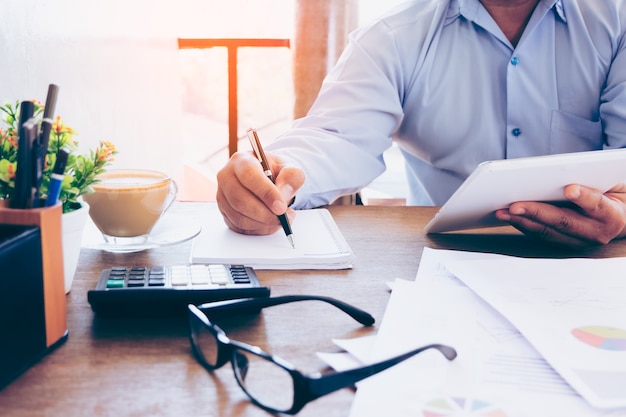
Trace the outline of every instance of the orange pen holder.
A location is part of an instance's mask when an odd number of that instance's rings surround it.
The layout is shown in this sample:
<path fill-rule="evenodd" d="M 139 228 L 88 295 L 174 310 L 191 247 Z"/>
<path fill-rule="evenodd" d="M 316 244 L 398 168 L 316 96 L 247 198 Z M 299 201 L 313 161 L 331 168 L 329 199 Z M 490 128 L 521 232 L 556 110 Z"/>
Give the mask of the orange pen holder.
<path fill-rule="evenodd" d="M 0 334 L 2 338 L 0 345 L 0 389 L 18 376 L 50 351 L 65 341 L 68 336 L 66 313 L 61 226 L 62 205 L 35 209 L 14 209 L 6 208 L 6 201 L 0 201 L 0 279 L 2 283 L 0 290 Z"/>

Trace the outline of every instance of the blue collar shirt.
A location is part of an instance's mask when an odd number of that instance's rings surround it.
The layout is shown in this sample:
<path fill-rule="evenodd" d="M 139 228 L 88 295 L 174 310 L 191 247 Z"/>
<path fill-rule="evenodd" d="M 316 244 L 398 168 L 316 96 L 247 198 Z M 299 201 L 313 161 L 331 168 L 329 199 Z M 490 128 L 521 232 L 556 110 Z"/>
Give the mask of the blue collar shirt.
<path fill-rule="evenodd" d="M 339 196 L 360 190 L 385 170 L 383 153 L 395 140 L 404 156 L 410 192 L 407 205 L 442 205 L 479 163 L 489 160 L 626 147 L 626 59 L 625 46 L 626 8 L 622 0 L 540 0 L 516 46 L 512 45 L 479 0 L 415 0 L 351 34 L 350 41 L 335 67 L 326 78 L 317 99 L 306 116 L 294 122 L 292 127 L 267 148 L 305 170 L 306 180 L 296 199 L 297 208 L 313 207 L 329 203 Z"/>

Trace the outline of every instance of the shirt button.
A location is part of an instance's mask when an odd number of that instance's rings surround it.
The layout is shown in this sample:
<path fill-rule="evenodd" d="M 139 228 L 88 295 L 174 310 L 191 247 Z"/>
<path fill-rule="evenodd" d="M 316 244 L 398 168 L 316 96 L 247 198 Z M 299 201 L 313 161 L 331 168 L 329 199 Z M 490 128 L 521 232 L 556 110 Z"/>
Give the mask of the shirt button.
<path fill-rule="evenodd" d="M 512 58 L 510 62 L 511 62 L 511 64 L 515 66 L 518 65 L 519 61 L 519 58 L 515 56 L 515 57 Z"/>
<path fill-rule="evenodd" d="M 511 132 L 513 136 L 517 137 L 521 135 L 521 129 L 517 128 L 513 128 Z"/>

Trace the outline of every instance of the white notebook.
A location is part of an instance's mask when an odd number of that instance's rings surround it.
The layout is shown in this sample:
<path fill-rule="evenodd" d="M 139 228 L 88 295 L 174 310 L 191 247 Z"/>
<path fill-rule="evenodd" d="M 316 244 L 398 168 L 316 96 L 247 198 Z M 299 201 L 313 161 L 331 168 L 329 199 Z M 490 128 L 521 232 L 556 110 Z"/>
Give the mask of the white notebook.
<path fill-rule="evenodd" d="M 225 224 L 220 212 L 215 207 L 204 216 L 201 232 L 192 243 L 191 263 L 214 263 L 247 265 L 257 269 L 345 269 L 352 268 L 354 255 L 352 251 L 328 210 L 322 209 L 298 210 L 292 226 L 295 248 L 291 247 L 282 228 L 272 235 L 260 236 L 243 235 L 230 230 Z"/>

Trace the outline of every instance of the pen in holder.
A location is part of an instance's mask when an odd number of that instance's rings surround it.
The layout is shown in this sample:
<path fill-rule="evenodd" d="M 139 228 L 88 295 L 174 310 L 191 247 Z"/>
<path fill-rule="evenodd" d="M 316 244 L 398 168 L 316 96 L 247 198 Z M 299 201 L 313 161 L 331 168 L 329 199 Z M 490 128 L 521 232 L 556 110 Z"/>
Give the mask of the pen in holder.
<path fill-rule="evenodd" d="M 16 209 L 8 208 L 5 199 L 0 204 L 0 268 L 3 288 L 0 292 L 0 315 L 5 318 L 0 324 L 3 341 L 0 345 L 0 388 L 9 382 L 55 347 L 64 342 L 68 335 L 66 316 L 61 226 L 62 205 L 33 209 Z"/>

